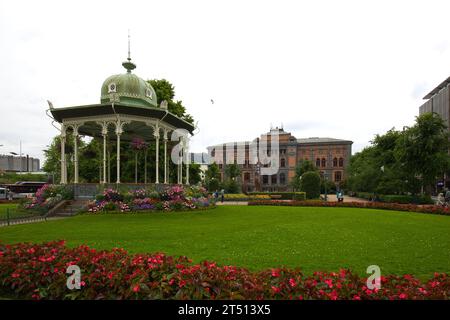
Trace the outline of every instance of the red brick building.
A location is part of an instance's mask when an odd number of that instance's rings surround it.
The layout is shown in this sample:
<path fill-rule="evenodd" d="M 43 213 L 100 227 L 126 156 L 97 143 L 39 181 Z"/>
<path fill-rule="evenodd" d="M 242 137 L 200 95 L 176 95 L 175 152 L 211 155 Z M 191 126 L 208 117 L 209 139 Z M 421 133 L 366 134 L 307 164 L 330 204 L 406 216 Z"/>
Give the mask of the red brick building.
<path fill-rule="evenodd" d="M 208 147 L 208 151 L 212 162 L 218 163 L 223 181 L 225 174 L 225 164 L 237 163 L 241 170 L 240 182 L 244 191 L 285 191 L 290 190 L 289 183 L 295 175 L 295 167 L 303 160 L 309 160 L 319 168 L 321 174 L 338 185 L 346 178 L 346 170 L 351 154 L 352 141 L 329 138 L 322 138 L 316 137 L 298 139 L 281 128 L 274 128 L 251 142 L 234 142 L 221 144 Z M 268 167 L 268 164 L 261 164 L 260 149 L 262 145 L 267 145 L 268 156 L 272 156 L 278 170 L 269 175 L 263 173 L 262 168 Z M 278 145 L 272 149 L 272 138 L 278 136 Z"/>

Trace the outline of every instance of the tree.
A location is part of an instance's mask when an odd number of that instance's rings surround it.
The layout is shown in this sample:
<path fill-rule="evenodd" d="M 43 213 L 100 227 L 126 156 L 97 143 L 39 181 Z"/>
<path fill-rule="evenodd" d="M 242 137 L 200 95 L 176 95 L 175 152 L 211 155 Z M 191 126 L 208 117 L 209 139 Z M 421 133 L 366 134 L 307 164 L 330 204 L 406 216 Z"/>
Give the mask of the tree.
<path fill-rule="evenodd" d="M 295 175 L 292 179 L 290 183 L 294 190 L 299 190 L 301 186 L 301 178 L 304 173 L 312 171 L 313 172 L 318 172 L 317 168 L 311 161 L 307 160 L 301 160 L 297 165 L 295 169 Z"/>
<path fill-rule="evenodd" d="M 168 111 L 172 113 L 186 121 L 192 124 L 195 122 L 192 116 L 186 113 L 186 109 L 180 100 L 174 101 L 175 93 L 175 89 L 173 85 L 165 79 L 156 80 L 156 79 L 146 81 L 154 88 L 157 97 L 157 101 L 158 105 L 163 101 L 167 101 L 168 105 Z"/>
<path fill-rule="evenodd" d="M 206 187 L 208 190 L 212 192 L 220 188 L 220 173 L 218 165 L 214 162 L 208 166 L 208 168 L 205 173 L 205 181 Z"/>
<path fill-rule="evenodd" d="M 301 191 L 302 191 L 306 193 L 306 198 L 309 199 L 315 199 L 320 197 L 320 191 L 321 181 L 319 173 L 315 171 L 310 171 L 303 173 L 301 177 L 301 183 L 300 187 Z"/>
<path fill-rule="evenodd" d="M 415 118 L 416 122 L 414 126 L 404 131 L 399 139 L 395 149 L 395 153 L 400 166 L 411 175 L 416 177 L 420 177 L 422 189 L 434 185 L 436 179 L 450 168 L 450 160 L 448 152 L 450 146 L 449 139 L 449 134 L 444 120 L 437 113 L 425 113 Z"/>

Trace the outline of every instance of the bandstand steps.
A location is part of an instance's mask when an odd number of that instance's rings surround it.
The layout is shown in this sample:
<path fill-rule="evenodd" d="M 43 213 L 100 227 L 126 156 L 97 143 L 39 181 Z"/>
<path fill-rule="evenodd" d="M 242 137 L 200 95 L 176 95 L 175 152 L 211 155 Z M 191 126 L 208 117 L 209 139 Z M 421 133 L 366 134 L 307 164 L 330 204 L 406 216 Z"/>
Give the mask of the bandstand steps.
<path fill-rule="evenodd" d="M 59 210 L 54 214 L 54 216 L 67 217 L 76 215 L 79 211 L 83 210 L 87 205 L 89 201 L 89 199 L 78 199 L 72 201 L 68 204 Z"/>

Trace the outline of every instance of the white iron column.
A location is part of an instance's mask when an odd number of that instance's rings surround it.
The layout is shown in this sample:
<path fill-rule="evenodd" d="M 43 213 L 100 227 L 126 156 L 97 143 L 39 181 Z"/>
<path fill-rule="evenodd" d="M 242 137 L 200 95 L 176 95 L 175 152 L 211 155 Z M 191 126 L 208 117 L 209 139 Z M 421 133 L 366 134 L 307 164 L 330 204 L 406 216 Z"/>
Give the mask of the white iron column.
<path fill-rule="evenodd" d="M 155 176 L 156 174 L 155 183 L 158 184 L 159 184 L 159 136 L 159 129 L 158 124 L 155 128 L 154 132 L 154 136 L 156 141 L 155 151 L 156 161 Z"/>
<path fill-rule="evenodd" d="M 107 167 L 106 169 L 107 155 L 107 130 L 102 130 L 103 142 L 103 183 L 106 184 L 107 182 L 107 177 L 106 173 Z"/>
<path fill-rule="evenodd" d="M 65 184 L 67 183 L 66 178 L 66 166 L 65 147 L 66 133 L 64 124 L 63 126 L 62 124 L 61 129 L 60 141 L 61 149 L 61 177 L 60 182 L 61 184 Z"/>
<path fill-rule="evenodd" d="M 120 120 L 119 119 L 116 123 L 116 127 L 117 143 L 117 176 L 116 183 L 119 184 L 120 182 L 120 139 L 122 132 L 122 124 Z"/>
<path fill-rule="evenodd" d="M 73 128 L 74 149 L 74 182 L 75 184 L 79 183 L 79 171 L 78 152 L 78 125 L 74 125 Z"/>
<path fill-rule="evenodd" d="M 188 148 L 188 142 L 186 137 L 185 140 L 185 146 L 184 150 L 185 156 L 184 158 L 186 163 L 186 185 L 189 185 L 189 170 L 190 158 Z"/>
<path fill-rule="evenodd" d="M 164 140 L 164 184 L 167 184 L 168 182 L 168 177 L 167 154 L 167 130 L 164 130 L 164 134 L 163 138 Z"/>

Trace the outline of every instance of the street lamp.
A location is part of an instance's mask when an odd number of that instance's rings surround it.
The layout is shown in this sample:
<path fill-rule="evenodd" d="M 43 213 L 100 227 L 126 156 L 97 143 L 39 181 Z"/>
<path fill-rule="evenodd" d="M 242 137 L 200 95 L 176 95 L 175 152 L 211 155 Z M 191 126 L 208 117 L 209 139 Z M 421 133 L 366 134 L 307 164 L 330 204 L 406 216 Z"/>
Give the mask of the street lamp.
<path fill-rule="evenodd" d="M 324 192 L 325 190 L 324 200 L 326 203 L 327 199 L 327 174 L 325 171 L 323 175 L 324 177 L 324 185 L 325 189 Z"/>

